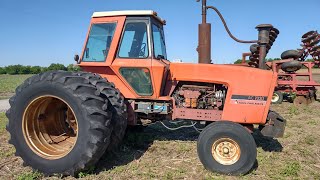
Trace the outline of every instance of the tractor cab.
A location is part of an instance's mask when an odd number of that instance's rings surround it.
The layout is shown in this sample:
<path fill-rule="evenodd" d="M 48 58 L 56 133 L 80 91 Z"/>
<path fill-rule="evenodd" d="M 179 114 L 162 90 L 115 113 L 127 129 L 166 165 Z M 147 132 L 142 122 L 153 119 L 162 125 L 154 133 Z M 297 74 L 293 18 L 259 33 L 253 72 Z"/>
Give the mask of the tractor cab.
<path fill-rule="evenodd" d="M 158 17 L 156 12 L 148 10 L 146 11 L 124 11 L 102 12 L 95 12 L 92 17 L 90 27 L 84 49 L 81 58 L 80 65 L 84 70 L 94 72 L 101 70 L 101 74 L 106 74 L 107 78 L 114 82 L 118 86 L 127 90 L 123 93 L 127 97 L 158 98 L 162 93 L 164 85 L 161 80 L 167 73 L 168 65 L 164 33 L 163 28 L 165 21 Z M 152 76 L 156 74 L 158 76 Z"/>

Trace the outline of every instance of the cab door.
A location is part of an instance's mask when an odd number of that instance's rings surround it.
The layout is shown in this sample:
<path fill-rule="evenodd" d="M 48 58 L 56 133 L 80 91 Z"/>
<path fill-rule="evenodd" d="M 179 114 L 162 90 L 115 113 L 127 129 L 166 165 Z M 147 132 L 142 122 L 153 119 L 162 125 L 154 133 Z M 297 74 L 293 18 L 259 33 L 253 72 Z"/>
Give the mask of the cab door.
<path fill-rule="evenodd" d="M 150 18 L 146 17 L 135 17 L 133 18 L 127 18 L 122 34 L 117 53 L 115 59 L 112 63 L 111 67 L 116 74 L 120 78 L 130 91 L 136 95 L 135 99 L 136 98 L 142 98 L 155 99 L 156 95 L 154 89 L 154 84 L 151 71 L 152 61 L 152 51 L 150 37 Z"/>

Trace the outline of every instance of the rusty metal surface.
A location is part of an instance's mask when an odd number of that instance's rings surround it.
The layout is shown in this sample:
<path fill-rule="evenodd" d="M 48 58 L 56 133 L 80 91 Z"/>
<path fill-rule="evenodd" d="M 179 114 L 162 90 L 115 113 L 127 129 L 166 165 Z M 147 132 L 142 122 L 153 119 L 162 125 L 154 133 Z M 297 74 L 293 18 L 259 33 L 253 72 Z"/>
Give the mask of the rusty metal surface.
<path fill-rule="evenodd" d="M 313 62 L 301 62 L 301 64 L 309 71 L 305 72 L 302 72 L 288 73 L 280 71 L 281 67 L 282 64 L 286 62 L 292 61 L 294 59 L 289 59 L 285 60 L 280 60 L 271 62 L 267 62 L 266 65 L 273 70 L 273 71 L 278 73 L 278 78 L 277 85 L 274 89 L 281 92 L 290 93 L 294 93 L 297 95 L 307 95 L 309 92 L 309 90 L 315 90 L 315 86 L 320 86 L 320 84 L 316 82 L 313 78 L 312 68 L 314 67 L 315 63 Z M 299 80 L 299 77 L 303 77 L 307 79 L 308 80 L 303 81 Z"/>
<path fill-rule="evenodd" d="M 185 90 L 180 90 L 179 93 L 179 95 L 184 96 L 186 98 L 193 98 L 197 99 L 201 94 L 199 91 Z"/>
<path fill-rule="evenodd" d="M 198 49 L 199 59 L 199 63 L 206 64 L 210 64 L 211 62 L 211 24 L 205 23 L 199 25 L 199 42 Z"/>
<path fill-rule="evenodd" d="M 182 108 L 174 108 L 173 111 L 173 119 L 184 119 L 197 120 L 202 121 L 200 120 L 207 121 L 217 121 L 221 120 L 222 115 L 222 111 L 220 110 L 204 110 L 200 109 Z"/>
<path fill-rule="evenodd" d="M 301 61 L 305 61 L 309 54 L 310 55 L 311 55 L 314 61 L 319 65 L 320 64 L 319 60 L 320 62 L 320 34 L 316 31 L 309 31 L 302 36 L 302 40 L 300 41 L 304 44 L 300 45 L 302 46 L 301 52 L 303 53 L 303 58 L 301 58 Z"/>
<path fill-rule="evenodd" d="M 264 69 L 266 68 L 265 63 L 265 58 L 277 38 L 279 33 L 280 33 L 278 29 L 274 28 L 271 24 L 262 24 L 255 27 L 257 28 L 259 33 L 258 36 L 258 43 L 256 44 L 252 44 L 250 47 L 251 54 L 242 54 L 245 56 L 249 56 L 250 63 L 249 61 L 248 65 L 252 67 Z M 243 57 L 243 62 L 245 62 L 245 57 Z"/>
<path fill-rule="evenodd" d="M 206 0 L 202 0 L 202 22 L 203 23 L 199 24 L 198 41 L 198 45 L 197 49 L 198 53 L 198 63 L 203 64 L 210 64 L 211 62 L 211 24 L 207 23 L 207 2 Z M 201 0 L 197 0 L 198 3 Z"/>
<path fill-rule="evenodd" d="M 127 117 L 128 125 L 136 125 L 137 123 L 137 116 L 135 112 L 134 113 L 135 102 L 134 100 L 130 100 L 130 101 L 126 103 L 127 107 L 127 111 L 128 115 Z"/>

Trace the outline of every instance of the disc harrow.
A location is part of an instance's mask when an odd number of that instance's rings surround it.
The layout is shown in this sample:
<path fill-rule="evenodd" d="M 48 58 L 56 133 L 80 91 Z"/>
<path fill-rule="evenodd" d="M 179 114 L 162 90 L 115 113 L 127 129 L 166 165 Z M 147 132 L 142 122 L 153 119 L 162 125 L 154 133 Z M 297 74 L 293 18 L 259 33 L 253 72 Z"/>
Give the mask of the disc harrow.
<path fill-rule="evenodd" d="M 258 68 L 259 66 L 259 57 L 260 55 L 259 46 L 258 44 L 254 44 L 250 46 L 251 55 L 249 57 L 250 62 L 248 64 L 253 67 Z M 269 34 L 269 42 L 266 47 L 267 47 L 266 53 L 268 53 L 271 48 L 272 47 L 280 32 L 278 29 L 274 28 L 272 28 Z"/>

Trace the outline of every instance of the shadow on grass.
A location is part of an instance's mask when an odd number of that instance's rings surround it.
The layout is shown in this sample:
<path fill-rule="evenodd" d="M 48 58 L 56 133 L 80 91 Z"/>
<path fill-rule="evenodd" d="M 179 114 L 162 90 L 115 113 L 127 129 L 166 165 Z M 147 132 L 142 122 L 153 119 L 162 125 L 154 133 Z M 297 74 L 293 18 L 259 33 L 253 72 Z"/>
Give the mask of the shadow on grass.
<path fill-rule="evenodd" d="M 140 126 L 128 128 L 128 129 L 121 146 L 114 152 L 108 153 L 103 156 L 100 160 L 96 166 L 94 173 L 99 173 L 103 171 L 109 170 L 115 167 L 125 165 L 131 162 L 139 159 L 148 149 L 152 145 L 154 141 L 172 141 L 176 140 L 183 141 L 196 141 L 199 135 L 199 133 L 192 128 L 183 128 L 175 131 L 171 131 L 165 128 L 161 124 L 157 123 L 156 124 L 145 127 Z"/>
<path fill-rule="evenodd" d="M 259 130 L 255 130 L 253 134 L 253 136 L 255 140 L 257 147 L 261 147 L 264 151 L 271 152 L 282 152 L 283 147 L 279 142 L 278 140 L 270 137 L 267 137 L 263 136 Z"/>
<path fill-rule="evenodd" d="M 155 141 L 168 141 L 173 140 L 186 141 L 196 141 L 199 135 L 193 128 L 183 128 L 179 130 L 173 131 L 168 130 L 158 123 L 147 127 L 134 127 L 128 130 L 126 134 L 122 144 L 119 149 L 114 152 L 109 153 L 104 155 L 96 165 L 96 169 L 92 172 L 97 174 L 103 171 L 107 171 L 116 167 L 126 165 L 131 162 L 140 159 L 143 155 L 153 143 Z M 259 130 L 255 130 L 253 134 L 257 147 L 262 147 L 263 151 L 274 152 L 281 152 L 283 147 L 276 139 L 265 137 L 261 134 Z M 258 162 L 256 161 L 254 166 L 251 171 L 258 168 Z"/>

